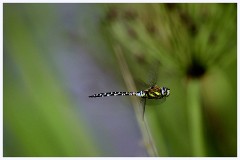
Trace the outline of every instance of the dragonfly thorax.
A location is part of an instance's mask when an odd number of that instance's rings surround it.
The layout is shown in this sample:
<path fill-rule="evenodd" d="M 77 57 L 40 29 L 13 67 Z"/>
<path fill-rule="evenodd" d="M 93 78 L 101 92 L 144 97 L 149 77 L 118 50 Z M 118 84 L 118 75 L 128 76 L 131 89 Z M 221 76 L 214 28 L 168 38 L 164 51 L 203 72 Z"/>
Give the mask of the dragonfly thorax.
<path fill-rule="evenodd" d="M 155 99 L 161 99 L 170 95 L 170 89 L 169 89 L 165 87 L 160 87 L 156 85 L 153 86 L 146 90 L 144 90 L 145 94 L 146 95 L 142 98 Z"/>

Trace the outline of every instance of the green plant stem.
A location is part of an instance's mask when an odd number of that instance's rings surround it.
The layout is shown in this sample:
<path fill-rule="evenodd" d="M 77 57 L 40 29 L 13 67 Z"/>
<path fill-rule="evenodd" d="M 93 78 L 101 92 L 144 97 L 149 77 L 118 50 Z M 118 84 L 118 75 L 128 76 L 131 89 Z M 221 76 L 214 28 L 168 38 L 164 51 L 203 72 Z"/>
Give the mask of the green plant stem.
<path fill-rule="evenodd" d="M 192 147 L 193 156 L 206 156 L 204 145 L 203 125 L 202 122 L 202 114 L 200 98 L 200 81 L 198 80 L 190 80 L 189 82 L 188 80 L 187 93 L 187 100 L 188 114 L 190 125 L 190 134 L 192 145 L 191 143 Z"/>
<path fill-rule="evenodd" d="M 143 141 L 149 155 L 150 156 L 154 156 L 154 157 L 158 156 L 158 153 L 153 140 L 152 137 L 151 133 L 148 126 L 147 120 L 142 118 L 142 112 L 139 106 L 139 101 L 137 97 L 132 96 L 131 98 L 133 105 L 135 113 L 141 132 L 143 139 Z M 126 62 L 120 47 L 121 46 L 115 45 L 113 48 L 117 57 L 118 62 L 124 79 L 126 85 L 129 90 L 136 90 L 136 87 L 130 72 L 128 68 L 128 66 Z"/>

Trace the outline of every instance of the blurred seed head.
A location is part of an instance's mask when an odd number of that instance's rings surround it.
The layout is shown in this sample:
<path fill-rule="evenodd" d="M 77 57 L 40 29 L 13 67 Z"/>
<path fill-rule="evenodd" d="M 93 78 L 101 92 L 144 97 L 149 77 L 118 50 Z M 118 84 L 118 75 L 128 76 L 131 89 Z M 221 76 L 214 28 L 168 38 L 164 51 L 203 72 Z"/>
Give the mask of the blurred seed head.
<path fill-rule="evenodd" d="M 213 67 L 222 66 L 226 58 L 230 61 L 234 60 L 236 56 L 236 4 L 227 4 L 223 5 L 217 4 L 171 4 L 145 4 L 131 5 L 125 4 L 110 6 L 108 12 L 106 13 L 111 20 L 115 17 L 115 21 L 112 21 L 108 27 L 109 36 L 115 41 L 111 44 L 118 43 L 123 47 L 129 58 L 133 60 L 130 65 L 138 69 L 143 67 L 143 63 L 147 63 L 150 65 L 155 61 L 159 61 L 161 65 L 160 69 L 173 73 L 178 76 L 183 76 L 189 78 L 200 78 L 205 75 L 208 70 Z M 145 55 L 136 54 L 134 53 L 141 53 Z M 117 19 L 116 17 L 122 17 Z"/>

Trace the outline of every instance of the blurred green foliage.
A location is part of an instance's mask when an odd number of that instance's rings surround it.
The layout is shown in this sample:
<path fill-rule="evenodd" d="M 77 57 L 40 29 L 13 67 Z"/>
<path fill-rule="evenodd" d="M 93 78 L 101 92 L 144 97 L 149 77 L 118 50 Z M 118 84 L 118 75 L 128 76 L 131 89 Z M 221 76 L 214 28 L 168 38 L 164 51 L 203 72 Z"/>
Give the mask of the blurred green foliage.
<path fill-rule="evenodd" d="M 69 96 L 58 79 L 58 77 L 46 55 L 51 51 L 41 46 L 39 39 L 44 38 L 49 42 L 48 31 L 43 26 L 50 22 L 54 23 L 55 18 L 54 15 L 48 16 L 52 9 L 50 5 L 44 5 L 39 8 L 39 4 L 30 4 L 26 5 L 16 4 L 4 4 L 4 66 L 3 75 L 4 79 L 3 92 L 3 98 L 4 146 L 4 150 L 3 155 L 12 157 L 17 156 L 95 156 L 100 154 L 93 141 L 92 137 L 82 119 L 81 119 Z M 37 17 L 39 21 L 34 21 Z M 37 36 L 39 32 L 41 35 Z"/>
<path fill-rule="evenodd" d="M 170 3 L 168 4 L 118 4 L 106 5 L 106 15 L 102 22 L 103 33 L 108 36 L 108 44 L 114 48 L 116 45 L 121 46 L 124 53 L 134 79 L 146 82 L 151 77 L 150 73 L 156 70 L 159 85 L 168 86 L 171 90 L 171 96 L 167 98 L 167 102 L 158 106 L 159 107 L 148 105 L 147 110 L 147 118 L 150 122 L 150 127 L 160 156 L 237 156 L 237 75 L 236 71 L 237 65 L 237 4 L 178 4 Z M 151 68 L 156 61 L 160 64 L 159 69 Z"/>

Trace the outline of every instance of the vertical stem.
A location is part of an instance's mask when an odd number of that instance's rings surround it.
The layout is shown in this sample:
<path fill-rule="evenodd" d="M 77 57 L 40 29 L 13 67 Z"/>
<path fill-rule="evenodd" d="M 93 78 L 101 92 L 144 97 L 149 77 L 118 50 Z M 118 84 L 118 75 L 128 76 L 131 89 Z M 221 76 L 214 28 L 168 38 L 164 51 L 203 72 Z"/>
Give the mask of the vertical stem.
<path fill-rule="evenodd" d="M 149 130 L 147 121 L 142 119 L 142 112 L 139 106 L 139 101 L 137 97 L 132 96 L 131 98 L 133 105 L 136 117 L 143 137 L 143 141 L 148 152 L 149 156 L 158 156 L 158 153 L 153 140 L 152 137 L 150 130 Z M 130 72 L 128 68 L 128 66 L 122 53 L 120 46 L 116 45 L 117 46 L 113 46 L 113 48 L 117 57 L 118 62 L 124 79 L 126 85 L 129 90 L 136 91 L 136 87 L 134 84 L 134 82 Z"/>
<path fill-rule="evenodd" d="M 193 156 L 206 156 L 204 145 L 203 125 L 202 122 L 202 114 L 200 98 L 200 81 L 198 80 L 190 80 L 189 82 L 188 80 L 187 93 L 187 104 L 189 117 L 190 127 L 190 132 L 191 140 L 192 144 Z"/>

